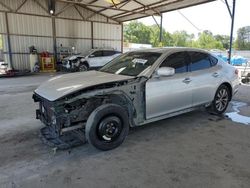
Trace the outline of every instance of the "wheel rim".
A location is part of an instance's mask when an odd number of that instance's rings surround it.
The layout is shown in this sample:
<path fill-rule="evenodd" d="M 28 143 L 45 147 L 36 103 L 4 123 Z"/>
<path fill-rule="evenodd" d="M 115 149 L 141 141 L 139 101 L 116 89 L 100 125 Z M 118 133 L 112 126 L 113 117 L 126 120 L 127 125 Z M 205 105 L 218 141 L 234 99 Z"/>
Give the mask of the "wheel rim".
<path fill-rule="evenodd" d="M 87 67 L 84 65 L 80 65 L 79 70 L 82 71 L 87 71 Z"/>
<path fill-rule="evenodd" d="M 110 116 L 108 117 L 103 119 L 99 124 L 98 130 L 98 135 L 101 140 L 107 142 L 112 142 L 116 140 L 119 136 L 122 130 L 122 123 L 121 119 L 115 116 Z"/>
<path fill-rule="evenodd" d="M 223 111 L 227 106 L 229 97 L 228 98 L 228 93 L 226 89 L 223 89 L 219 90 L 219 91 L 216 96 L 215 105 L 217 110 L 219 111 Z"/>

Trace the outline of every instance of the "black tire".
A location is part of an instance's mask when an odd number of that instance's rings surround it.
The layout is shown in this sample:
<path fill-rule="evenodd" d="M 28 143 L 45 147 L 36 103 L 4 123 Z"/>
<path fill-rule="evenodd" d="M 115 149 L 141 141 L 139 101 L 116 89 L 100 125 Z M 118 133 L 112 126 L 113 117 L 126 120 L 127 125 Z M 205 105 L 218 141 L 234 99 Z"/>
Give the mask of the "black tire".
<path fill-rule="evenodd" d="M 100 150 L 110 150 L 115 148 L 121 145 L 128 134 L 129 130 L 129 123 L 128 114 L 126 110 L 119 105 L 113 104 L 104 104 L 95 109 L 88 118 L 85 130 L 86 137 L 88 142 L 96 148 Z"/>
<path fill-rule="evenodd" d="M 228 106 L 230 99 L 230 92 L 229 88 L 225 85 L 221 85 L 217 90 L 215 94 L 214 99 L 212 102 L 210 109 L 213 114 L 215 114 L 219 115 L 224 113 Z"/>
<path fill-rule="evenodd" d="M 83 72 L 88 71 L 88 67 L 86 63 L 80 63 L 79 67 L 78 68 L 80 72 Z"/>

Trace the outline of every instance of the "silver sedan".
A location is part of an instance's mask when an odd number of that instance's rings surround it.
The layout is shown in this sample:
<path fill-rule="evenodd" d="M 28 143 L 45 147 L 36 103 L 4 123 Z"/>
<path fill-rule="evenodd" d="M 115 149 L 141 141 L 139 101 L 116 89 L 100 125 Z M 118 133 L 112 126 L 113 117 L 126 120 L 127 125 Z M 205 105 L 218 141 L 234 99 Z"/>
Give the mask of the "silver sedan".
<path fill-rule="evenodd" d="M 37 110 L 37 117 L 48 126 L 42 131 L 45 137 L 50 134 L 49 141 L 54 140 L 50 138 L 57 133 L 62 133 L 55 137 L 57 139 L 61 138 L 65 132 L 76 130 L 84 134 L 88 142 L 97 148 L 103 150 L 113 149 L 121 144 L 127 135 L 130 127 L 138 126 L 191 111 L 201 107 L 205 107 L 215 114 L 222 114 L 227 108 L 229 102 L 238 89 L 239 82 L 237 69 L 206 51 L 197 49 L 187 48 L 159 48 L 153 49 L 129 52 L 117 57 L 98 71 L 92 71 L 70 74 L 65 75 L 53 78 L 35 90 L 34 99 L 36 102 L 40 102 L 40 109 Z"/>

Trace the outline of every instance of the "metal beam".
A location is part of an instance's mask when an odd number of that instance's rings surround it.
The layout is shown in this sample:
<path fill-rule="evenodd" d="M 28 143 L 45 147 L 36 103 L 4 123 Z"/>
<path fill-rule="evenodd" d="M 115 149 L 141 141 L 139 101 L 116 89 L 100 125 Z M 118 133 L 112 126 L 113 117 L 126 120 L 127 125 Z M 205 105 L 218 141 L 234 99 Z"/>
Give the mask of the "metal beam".
<path fill-rule="evenodd" d="M 90 15 L 86 18 L 87 20 L 92 17 L 96 14 L 99 14 L 104 11 L 108 9 L 109 8 L 103 8 L 103 9 L 96 11 L 92 14 Z M 123 4 L 120 8 L 132 0 L 128 0 L 126 1 L 121 2 L 115 5 L 118 5 L 116 6 Z M 114 7 L 114 5 L 113 5 L 109 7 Z"/>
<path fill-rule="evenodd" d="M 160 24 L 158 23 L 154 16 L 152 16 L 152 17 L 157 25 L 160 31 L 159 34 L 160 32 L 159 37 L 159 41 L 162 42 L 163 33 L 162 26 L 163 19 L 163 15 L 160 16 L 161 20 L 160 18 Z"/>
<path fill-rule="evenodd" d="M 52 30 L 53 44 L 53 50 L 55 63 L 56 65 L 57 59 L 57 50 L 56 37 L 57 39 L 56 33 L 56 29 L 55 16 L 53 16 L 51 17 L 52 21 Z"/>
<path fill-rule="evenodd" d="M 94 46 L 94 38 L 93 34 L 94 30 L 93 22 L 91 22 L 91 47 L 93 50 Z"/>
<path fill-rule="evenodd" d="M 10 38 L 9 25 L 8 18 L 8 14 L 9 13 L 5 12 L 5 19 L 6 25 L 7 39 L 8 47 L 9 61 L 9 65 L 12 70 L 14 68 L 13 65 L 12 51 Z"/>
<path fill-rule="evenodd" d="M 160 13 L 164 13 L 174 11 L 185 8 L 187 8 L 203 4 L 208 3 L 213 1 L 217 1 L 215 0 L 207 0 L 204 2 L 200 2 L 189 5 L 179 6 L 179 7 L 168 10 L 160 11 Z M 130 21 L 146 17 L 145 15 L 134 17 L 135 18 L 124 19 L 122 18 L 125 18 L 123 17 L 129 16 L 129 14 L 122 16 L 121 17 L 118 19 L 115 17 L 119 15 L 115 15 L 110 18 L 112 18 L 116 19 L 120 22 Z M 160 6 L 155 6 L 152 8 L 159 8 L 163 5 L 158 5 Z M 147 5 L 151 7 L 153 5 L 151 4 L 149 5 Z M 121 18 L 124 20 L 120 20 L 120 18 Z M 175 3 L 177 2 L 172 2 Z M 171 1 L 170 3 L 172 3 Z M 155 4 L 154 2 L 153 4 Z"/>
<path fill-rule="evenodd" d="M 96 11 L 89 8 L 83 5 L 79 4 L 77 5 L 84 9 L 88 10 L 92 12 L 97 13 Z M 107 16 L 103 14 L 99 13 L 99 15 L 106 17 L 108 19 L 110 19 L 116 22 L 118 22 L 118 21 Z M 90 18 L 86 19 L 88 18 L 85 19 L 87 20 Z"/>
<path fill-rule="evenodd" d="M 122 2 L 123 4 L 118 8 L 121 8 L 128 4 L 128 3 L 132 1 L 133 0 L 128 0 L 124 2 Z"/>
<path fill-rule="evenodd" d="M 75 5 L 73 4 L 66 4 L 60 11 L 55 14 L 55 16 L 58 16 L 59 15 L 69 8 Z"/>
<path fill-rule="evenodd" d="M 0 5 L 1 5 L 10 11 L 13 11 L 11 8 L 2 2 L 0 0 Z"/>
<path fill-rule="evenodd" d="M 112 7 L 107 7 L 100 5 L 94 5 L 86 3 L 80 2 L 71 1 L 65 0 L 58 0 L 56 1 L 67 3 L 72 3 L 77 4 L 87 7 L 102 8 L 108 8 L 106 9 L 117 11 L 121 11 L 125 13 L 137 14 L 139 12 L 137 12 L 133 10 L 119 9 Z M 151 14 L 144 13 L 140 13 L 148 16 L 151 16 Z M 91 10 L 93 11 L 92 8 Z M 108 17 L 107 15 L 106 17 Z"/>
<path fill-rule="evenodd" d="M 74 7 L 83 20 L 87 20 L 85 18 L 80 11 L 76 5 L 74 5 Z"/>
<path fill-rule="evenodd" d="M 233 39 L 234 25 L 235 11 L 236 4 L 236 0 L 233 0 L 232 16 L 231 27 L 230 41 L 229 54 L 228 60 L 229 64 L 231 63 L 232 49 Z"/>
<path fill-rule="evenodd" d="M 154 20 L 159 29 L 160 29 L 160 26 L 154 16 L 153 14 L 152 17 Z"/>
<path fill-rule="evenodd" d="M 228 0 L 225 0 L 225 3 L 226 5 L 231 18 L 232 18 L 232 13 L 229 5 Z"/>
<path fill-rule="evenodd" d="M 123 45 L 124 39 L 123 32 L 124 28 L 123 27 L 123 22 L 121 25 L 121 51 L 123 54 Z"/>
<path fill-rule="evenodd" d="M 144 8 L 148 8 L 153 11 L 160 16 L 161 14 L 161 13 L 157 11 L 153 8 L 148 7 L 150 6 L 145 5 L 137 0 L 132 0 L 135 2 L 141 5 L 142 6 L 144 6 Z"/>
<path fill-rule="evenodd" d="M 28 0 L 24 0 L 20 5 L 15 11 L 15 12 L 19 12 L 17 11 L 20 10 L 27 1 Z"/>
<path fill-rule="evenodd" d="M 176 0 L 172 1 L 164 3 L 160 2 L 163 3 L 159 5 L 159 2 L 157 2 L 147 5 L 147 7 L 145 8 L 142 7 L 131 10 L 134 11 L 132 12 L 129 14 L 125 13 L 121 13 L 113 16 L 110 18 L 115 18 L 115 19 L 119 18 L 133 15 L 134 12 L 137 14 L 143 14 L 143 12 L 147 11 L 153 8 L 156 9 L 154 8 L 158 8 L 164 6 L 165 6 L 179 2 L 181 2 L 184 0 Z"/>
<path fill-rule="evenodd" d="M 161 18 L 160 25 L 160 36 L 159 41 L 162 42 L 163 36 L 163 29 L 162 25 L 163 21 L 163 16 L 161 13 L 161 17 L 159 18 Z"/>
<path fill-rule="evenodd" d="M 49 14 L 48 11 L 49 10 L 45 8 L 38 0 L 34 0 L 34 2 L 48 14 Z"/>

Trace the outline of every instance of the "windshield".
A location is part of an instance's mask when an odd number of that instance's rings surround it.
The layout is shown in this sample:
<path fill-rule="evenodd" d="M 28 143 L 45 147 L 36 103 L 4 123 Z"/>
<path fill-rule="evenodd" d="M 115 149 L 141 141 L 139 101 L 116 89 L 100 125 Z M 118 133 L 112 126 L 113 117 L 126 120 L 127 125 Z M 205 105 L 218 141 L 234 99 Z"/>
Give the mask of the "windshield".
<path fill-rule="evenodd" d="M 87 56 L 94 52 L 96 50 L 92 49 L 87 51 L 86 50 L 83 54 L 82 52 L 81 54 L 86 57 Z"/>
<path fill-rule="evenodd" d="M 146 69 L 152 66 L 157 59 L 161 56 L 161 53 L 149 52 L 131 52 L 124 54 L 116 58 L 109 63 L 104 66 L 104 67 L 100 69 L 100 71 L 110 73 L 124 75 L 132 76 L 136 76 Z"/>

